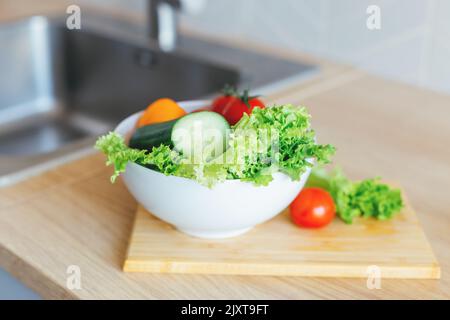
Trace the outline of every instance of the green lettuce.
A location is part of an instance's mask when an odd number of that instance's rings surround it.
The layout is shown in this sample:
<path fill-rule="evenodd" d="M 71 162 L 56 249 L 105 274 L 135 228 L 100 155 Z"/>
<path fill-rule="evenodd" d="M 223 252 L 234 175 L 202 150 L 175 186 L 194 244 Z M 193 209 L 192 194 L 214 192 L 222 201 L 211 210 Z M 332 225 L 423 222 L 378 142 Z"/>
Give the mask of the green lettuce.
<path fill-rule="evenodd" d="M 228 179 L 239 179 L 259 185 L 267 185 L 272 181 L 274 172 L 283 172 L 295 180 L 299 180 L 302 174 L 316 162 L 321 163 L 328 163 L 335 150 L 334 146 L 317 144 L 314 131 L 310 127 L 310 117 L 305 108 L 291 105 L 281 105 L 262 109 L 256 107 L 250 115 L 245 114 L 241 119 L 231 130 L 228 148 L 224 153 L 214 159 L 197 163 L 193 163 L 178 152 L 165 145 L 154 147 L 150 151 L 133 149 L 128 147 L 121 136 L 116 133 L 111 133 L 98 139 L 95 147 L 107 155 L 107 165 L 114 165 L 115 172 L 111 178 L 113 182 L 120 173 L 124 172 L 128 162 L 134 162 L 159 171 L 167 175 L 174 175 L 195 180 L 201 184 L 210 187 L 216 183 Z"/>
<path fill-rule="evenodd" d="M 267 185 L 272 179 L 272 173 L 279 171 L 285 173 L 294 180 L 299 180 L 306 169 L 313 166 L 314 159 L 320 163 L 328 163 L 336 148 L 330 145 L 321 145 L 316 143 L 314 131 L 310 127 L 310 116 L 304 107 L 299 108 L 292 105 L 284 105 L 262 109 L 256 107 L 250 115 L 244 114 L 240 121 L 234 126 L 230 141 L 230 147 L 224 155 L 232 155 L 236 160 L 227 167 L 232 177 L 254 182 L 259 185 Z"/>
<path fill-rule="evenodd" d="M 96 141 L 95 148 L 103 152 L 107 157 L 106 165 L 114 165 L 114 172 L 111 178 L 111 182 L 114 182 L 121 173 L 125 172 L 128 162 L 133 162 L 144 166 L 153 167 L 159 171 L 167 175 L 175 174 L 178 171 L 180 158 L 178 153 L 172 150 L 167 145 L 160 145 L 159 147 L 155 147 L 150 151 L 130 148 L 126 145 L 122 136 L 111 131 L 109 134 L 101 137 Z"/>
<path fill-rule="evenodd" d="M 319 187 L 328 191 L 334 199 L 338 216 L 346 223 L 351 224 L 356 217 L 373 217 L 379 220 L 385 220 L 390 219 L 393 215 L 401 210 L 404 206 L 400 190 L 392 188 L 386 184 L 380 182 L 380 178 L 373 178 L 355 182 L 348 179 L 340 169 L 336 169 L 330 173 L 322 168 L 314 168 L 306 184 L 307 187 Z"/>

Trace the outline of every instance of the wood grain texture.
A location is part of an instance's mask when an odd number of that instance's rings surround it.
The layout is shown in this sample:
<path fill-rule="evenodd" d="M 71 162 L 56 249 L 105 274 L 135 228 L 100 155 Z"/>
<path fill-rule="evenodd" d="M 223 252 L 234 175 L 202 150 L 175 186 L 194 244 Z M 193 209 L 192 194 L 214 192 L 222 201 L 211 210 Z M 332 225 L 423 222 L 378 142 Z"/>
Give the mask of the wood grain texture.
<path fill-rule="evenodd" d="M 450 97 L 372 76 L 344 67 L 329 67 L 325 64 L 318 78 L 281 89 L 265 99 L 272 102 L 287 102 L 307 105 L 313 116 L 313 123 L 321 142 L 330 142 L 338 146 L 336 161 L 353 179 L 379 175 L 399 182 L 405 189 L 441 266 L 441 280 L 382 279 L 380 290 L 368 290 L 365 279 L 296 277 L 154 274 L 125 273 L 121 271 L 137 205 L 121 183 L 109 184 L 110 168 L 104 168 L 104 158 L 99 154 L 68 164 L 19 184 L 0 190 L 0 265 L 46 298 L 101 299 L 156 299 L 167 298 L 216 299 L 397 299 L 450 299 L 450 198 L 447 193 L 450 188 Z M 3 0 L 0 4 L 0 19 L 6 20 L 42 11 L 44 0 L 32 6 L 29 1 Z M 70 290 L 66 287 L 67 267 L 74 264 L 80 266 L 82 274 L 82 290 Z M 66 9 L 59 3 L 55 13 L 60 14 Z M 280 50 L 266 50 L 277 55 Z"/>
<path fill-rule="evenodd" d="M 22 183 L 0 190 L 0 264 L 46 298 L 70 298 L 93 299 L 121 298 L 154 299 L 162 298 L 237 299 L 295 299 L 406 298 L 439 299 L 450 298 L 450 213 L 450 199 L 447 194 L 450 186 L 450 150 L 447 146 L 450 136 L 449 115 L 450 97 L 369 76 L 357 72 L 358 76 L 334 86 L 324 85 L 322 92 L 317 83 L 313 95 L 306 87 L 307 97 L 302 98 L 302 84 L 285 99 L 294 102 L 309 105 L 320 141 L 333 143 L 339 148 L 335 159 L 353 179 L 378 175 L 397 181 L 404 186 L 440 264 L 442 273 L 440 280 L 382 279 L 382 290 L 368 290 L 365 279 L 298 277 L 152 274 L 124 273 L 122 269 L 136 209 L 136 203 L 121 182 L 111 185 L 108 179 L 112 168 L 105 168 L 103 155 L 95 155 L 63 166 Z M 80 266 L 82 273 L 82 289 L 73 291 L 66 288 L 67 267 L 74 264 Z"/>
<path fill-rule="evenodd" d="M 245 235 L 229 239 L 215 240 L 198 239 L 181 233 L 170 225 L 152 215 L 142 207 L 138 206 L 127 255 L 124 265 L 125 272 L 216 274 L 328 277 L 358 277 L 367 278 L 369 266 L 379 266 L 382 278 L 435 279 L 440 278 L 440 269 L 411 205 L 406 201 L 406 207 L 391 221 L 377 221 L 373 219 L 359 219 L 349 226 L 336 218 L 331 225 L 319 230 L 300 229 L 291 222 L 287 210 L 270 221 L 257 226 Z"/>

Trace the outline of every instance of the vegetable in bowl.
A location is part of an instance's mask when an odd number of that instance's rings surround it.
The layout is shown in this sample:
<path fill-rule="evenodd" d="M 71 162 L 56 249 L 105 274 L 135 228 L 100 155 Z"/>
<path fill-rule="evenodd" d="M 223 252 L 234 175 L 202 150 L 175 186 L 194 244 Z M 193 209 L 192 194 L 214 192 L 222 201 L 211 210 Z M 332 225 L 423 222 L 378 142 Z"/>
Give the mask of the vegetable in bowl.
<path fill-rule="evenodd" d="M 182 152 L 186 149 L 174 147 L 173 141 L 151 146 L 150 150 L 131 148 L 127 145 L 123 137 L 117 133 L 112 132 L 99 138 L 95 147 L 107 155 L 107 165 L 114 165 L 114 173 L 111 178 L 113 182 L 120 173 L 124 172 L 128 162 L 133 162 L 165 174 L 192 179 L 203 185 L 210 187 L 224 180 L 235 179 L 251 182 L 256 186 L 267 185 L 272 181 L 274 173 L 279 172 L 286 174 L 293 180 L 299 180 L 301 176 L 308 168 L 312 167 L 314 162 L 327 163 L 335 152 L 335 148 L 329 144 L 325 145 L 317 144 L 315 134 L 310 125 L 310 116 L 305 108 L 291 105 L 277 105 L 263 109 L 256 108 L 249 114 L 243 114 L 242 118 L 229 130 L 221 130 L 222 134 L 226 135 L 227 147 L 222 154 L 215 154 L 215 158 L 205 157 L 198 161 L 193 161 L 192 157 Z M 177 121 L 182 121 L 193 114 L 188 114 Z M 205 122 L 209 121 L 207 117 L 203 116 Z"/>
<path fill-rule="evenodd" d="M 112 182 L 122 173 L 125 184 L 134 197 L 150 212 L 185 233 L 202 238 L 221 238 L 242 234 L 258 223 L 266 221 L 280 212 L 289 205 L 292 221 L 300 227 L 315 228 L 327 226 L 337 216 L 349 225 L 357 217 L 373 217 L 379 220 L 391 219 L 403 206 L 400 190 L 394 189 L 376 179 L 368 179 L 353 183 L 338 170 L 327 172 L 319 166 L 310 171 L 315 164 L 328 163 L 335 150 L 334 146 L 318 144 L 310 124 L 310 116 L 305 108 L 288 105 L 263 106 L 243 108 L 242 103 L 236 104 L 237 95 L 226 95 L 215 100 L 210 107 L 208 101 L 190 101 L 180 102 L 179 107 L 189 113 L 171 112 L 162 115 L 152 111 L 164 112 L 165 108 L 154 109 L 155 102 L 143 112 L 128 117 L 112 132 L 98 139 L 95 147 L 107 155 L 107 165 L 114 165 L 114 173 L 111 178 Z M 239 120 L 233 126 L 226 112 L 231 105 L 239 113 Z M 180 197 L 178 202 L 166 201 L 174 193 Z M 218 104 L 223 98 L 230 99 L 220 110 Z M 139 126 L 142 121 L 153 122 Z M 185 212 L 189 212 L 189 219 L 186 218 Z M 252 186 L 265 186 L 260 189 Z"/>

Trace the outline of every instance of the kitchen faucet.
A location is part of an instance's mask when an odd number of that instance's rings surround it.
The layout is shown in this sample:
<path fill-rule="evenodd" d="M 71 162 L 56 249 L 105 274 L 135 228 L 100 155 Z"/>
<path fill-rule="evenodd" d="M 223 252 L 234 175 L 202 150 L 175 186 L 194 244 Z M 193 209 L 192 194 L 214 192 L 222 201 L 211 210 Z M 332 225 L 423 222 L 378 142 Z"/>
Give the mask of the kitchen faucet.
<path fill-rule="evenodd" d="M 180 0 L 148 0 L 147 4 L 148 18 L 148 33 L 151 39 L 158 43 L 161 50 L 166 51 L 171 51 L 175 49 L 177 38 L 177 11 L 181 6 Z"/>

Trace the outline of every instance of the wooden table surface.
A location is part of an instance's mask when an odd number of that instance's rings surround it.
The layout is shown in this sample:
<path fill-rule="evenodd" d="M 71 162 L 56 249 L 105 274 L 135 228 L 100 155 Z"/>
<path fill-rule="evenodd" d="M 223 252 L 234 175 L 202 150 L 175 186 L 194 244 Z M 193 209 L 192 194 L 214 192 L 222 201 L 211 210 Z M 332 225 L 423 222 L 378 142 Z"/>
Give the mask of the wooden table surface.
<path fill-rule="evenodd" d="M 450 170 L 449 127 L 450 97 L 384 80 L 352 70 L 315 85 L 305 85 L 270 100 L 282 102 L 302 103 L 309 106 L 320 141 L 334 143 L 338 149 L 336 160 L 354 179 L 378 175 L 397 181 L 404 186 L 424 228 L 442 268 L 442 278 L 438 280 L 382 280 L 382 290 L 367 290 L 365 279 L 345 279 L 245 276 L 216 276 L 153 274 L 125 274 L 121 270 L 136 204 L 121 183 L 110 185 L 108 179 L 111 169 L 103 167 L 104 157 L 98 154 L 68 164 L 19 184 L 0 190 L 0 264 L 46 298 L 238 298 L 286 298 L 290 299 L 319 298 L 450 298 L 450 243 L 449 184 Z M 82 290 L 72 290 L 66 288 L 67 275 L 66 270 L 69 265 L 80 266 L 82 274 Z M 122 188 L 123 192 L 111 194 L 111 188 Z"/>
<path fill-rule="evenodd" d="M 282 89 L 265 99 L 272 102 L 302 104 L 309 107 L 320 142 L 333 143 L 338 150 L 335 160 L 353 179 L 379 175 L 398 182 L 404 187 L 440 263 L 442 275 L 440 280 L 402 280 L 382 279 L 381 289 L 367 289 L 366 279 L 345 279 L 249 276 L 215 276 L 155 274 L 125 274 L 121 270 L 136 204 L 121 183 L 110 185 L 108 178 L 111 169 L 103 167 L 104 157 L 98 154 L 65 165 L 21 183 L 0 190 L 0 265 L 46 298 L 142 298 L 261 299 L 286 299 L 421 298 L 437 299 L 450 298 L 450 198 L 447 193 L 450 189 L 450 96 L 444 95 L 383 79 L 344 67 L 326 68 L 320 77 Z M 67 289 L 67 269 L 71 264 L 81 268 L 82 289 L 78 290 Z M 110 188 L 123 188 L 120 196 L 111 198 Z"/>

